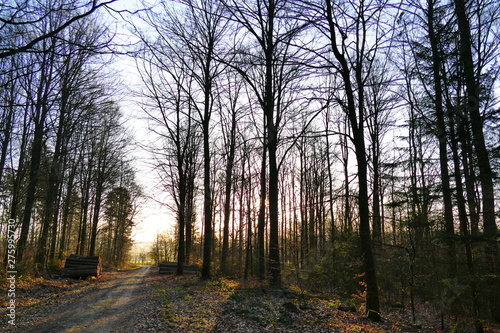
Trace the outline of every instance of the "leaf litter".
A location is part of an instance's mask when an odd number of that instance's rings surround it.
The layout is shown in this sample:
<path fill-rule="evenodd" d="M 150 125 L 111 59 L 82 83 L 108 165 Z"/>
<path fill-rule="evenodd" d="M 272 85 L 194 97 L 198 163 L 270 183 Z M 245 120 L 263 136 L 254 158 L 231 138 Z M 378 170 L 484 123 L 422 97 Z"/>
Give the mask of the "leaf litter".
<path fill-rule="evenodd" d="M 419 325 L 412 324 L 410 313 L 401 308 L 383 307 L 383 321 L 376 323 L 365 318 L 359 308 L 344 305 L 340 300 L 331 295 L 309 293 L 292 287 L 272 288 L 254 280 L 217 279 L 210 281 L 202 281 L 196 276 L 159 275 L 153 268 L 143 279 L 141 293 L 144 297 L 135 306 L 134 325 L 126 327 L 127 332 L 232 332 L 289 332 L 293 333 L 326 332 L 450 332 L 451 324 L 441 331 L 437 314 L 429 312 L 423 317 Z M 107 281 L 120 277 L 123 272 L 105 272 L 101 278 L 94 280 L 48 279 L 36 279 L 18 286 L 18 298 L 17 319 L 22 324 L 15 328 L 6 326 L 6 318 L 3 314 L 0 323 L 0 331 L 24 332 L 27 327 L 42 317 L 79 300 L 82 296 L 105 287 Z M 500 332 L 500 325 L 485 323 L 485 333 Z M 457 332 L 471 332 L 464 323 Z"/>

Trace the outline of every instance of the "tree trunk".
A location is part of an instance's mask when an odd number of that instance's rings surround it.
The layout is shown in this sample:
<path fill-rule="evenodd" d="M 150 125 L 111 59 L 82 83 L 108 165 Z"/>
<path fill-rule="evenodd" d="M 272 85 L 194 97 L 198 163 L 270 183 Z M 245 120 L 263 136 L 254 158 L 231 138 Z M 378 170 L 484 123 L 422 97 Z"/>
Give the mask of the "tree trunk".
<path fill-rule="evenodd" d="M 59 213 L 62 200 L 63 186 L 63 182 L 59 182 L 59 185 L 57 191 L 56 207 L 55 211 L 53 215 L 52 228 L 50 237 L 49 255 L 48 259 L 52 262 L 55 258 L 56 250 L 58 237 L 59 217 Z M 63 171 L 65 169 L 66 165 L 64 161 Z"/>
<path fill-rule="evenodd" d="M 185 215 L 186 221 L 185 220 L 186 227 L 186 231 L 185 238 L 186 236 L 185 245 L 185 260 L 186 264 L 190 264 L 193 241 L 193 236 L 192 238 L 193 233 L 194 213 L 194 202 L 195 188 L 194 184 L 195 178 L 194 172 L 189 171 L 187 191 L 186 206 L 186 217 Z M 191 168 L 194 168 L 193 164 L 191 162 Z"/>
<path fill-rule="evenodd" d="M 379 137 L 378 130 L 374 130 L 377 132 L 372 138 L 372 152 L 373 160 L 372 164 L 373 168 L 373 189 L 372 194 L 373 216 L 373 240 L 380 242 L 382 238 L 382 221 L 380 209 L 380 176 L 379 155 L 380 157 L 379 141 L 378 143 Z M 375 127 L 379 127 L 379 123 L 375 123 Z M 377 118 L 374 122 L 378 122 Z"/>
<path fill-rule="evenodd" d="M 231 202 L 232 179 L 235 151 L 236 125 L 236 111 L 232 110 L 231 119 L 231 127 L 229 135 L 230 137 L 229 142 L 227 162 L 225 176 L 225 188 L 224 211 L 223 234 L 222 256 L 221 259 L 221 271 L 222 275 L 226 275 L 228 273 L 227 262 L 229 254 L 229 224 L 231 209 L 230 200 Z"/>
<path fill-rule="evenodd" d="M 61 108 L 59 114 L 59 118 L 56 143 L 55 147 L 49 175 L 49 183 L 46 195 L 44 209 L 44 214 L 42 220 L 42 230 L 40 239 L 38 243 L 35 261 L 36 265 L 43 265 L 46 258 L 48 237 L 51 224 L 53 221 L 53 215 L 57 213 L 57 208 L 55 213 L 54 210 L 56 204 L 59 185 L 61 181 L 63 171 L 61 162 L 62 158 L 62 147 L 64 128 L 66 120 L 65 113 L 66 115 L 67 97 L 69 97 L 65 94 L 62 99 Z"/>
<path fill-rule="evenodd" d="M 267 185 L 267 174 L 266 170 L 267 152 L 267 141 L 266 136 L 267 130 L 264 131 L 262 158 L 262 162 L 260 176 L 260 202 L 258 218 L 257 233 L 257 243 L 258 265 L 258 276 L 260 280 L 265 280 L 265 237 L 266 207 Z"/>
<path fill-rule="evenodd" d="M 4 124 L 1 125 L 6 127 L 1 129 L 4 134 L 2 141 L 0 161 L 0 183 L 2 182 L 2 178 L 5 164 L 7 156 L 8 147 L 10 143 L 11 139 L 12 132 L 12 128 L 14 117 L 15 112 L 14 111 L 14 106 L 15 100 L 14 102 L 15 95 L 14 91 L 15 85 L 11 84 L 10 88 L 8 105 L 4 111 L 5 116 L 4 120 Z"/>
<path fill-rule="evenodd" d="M 343 226 L 342 231 L 352 232 L 351 206 L 350 197 L 350 192 L 349 169 L 349 149 L 347 139 L 346 137 L 341 137 L 340 142 L 342 154 L 343 169 L 344 181 L 344 186 L 343 184 L 344 192 L 343 219 Z M 344 122 L 344 131 L 347 136 L 350 132 L 348 129 L 347 118 Z"/>
<path fill-rule="evenodd" d="M 104 183 L 103 175 L 104 171 L 104 166 L 105 162 L 104 161 L 99 161 L 98 166 L 97 170 L 98 174 L 96 187 L 95 200 L 93 209 L 93 213 L 91 229 L 90 247 L 89 252 L 89 256 L 94 256 L 96 253 L 97 229 L 101 207 L 102 198 Z M 102 162 L 103 166 L 99 166 Z M 99 157 L 100 160 L 103 158 Z"/>
<path fill-rule="evenodd" d="M 473 165 L 473 152 L 468 125 L 468 122 L 462 118 L 460 122 L 464 132 L 463 136 L 464 140 L 461 140 L 462 162 L 464 172 L 467 200 L 471 224 L 471 233 L 474 235 L 479 235 L 480 212 L 479 201 L 476 190 L 475 181 L 477 178 Z"/>
<path fill-rule="evenodd" d="M 269 260 L 270 282 L 274 285 L 281 285 L 280 261 L 279 240 L 279 223 L 278 216 L 279 208 L 278 203 L 279 199 L 278 182 L 278 171 L 276 158 L 277 142 L 277 130 L 274 126 L 268 127 L 269 168 L 269 211 L 270 229 Z M 268 126 L 269 124 L 269 115 L 268 117 Z"/>
<path fill-rule="evenodd" d="M 44 58 L 45 64 L 40 74 L 40 81 L 37 94 L 37 98 L 35 108 L 35 126 L 31 152 L 30 169 L 28 187 L 26 193 L 26 199 L 22 219 L 21 231 L 17 246 L 17 255 L 16 259 L 22 263 L 25 248 L 27 244 L 32 212 L 36 197 L 35 198 L 39 177 L 39 172 L 43 143 L 43 134 L 44 136 L 46 118 L 49 112 L 48 99 L 50 91 L 52 79 L 52 63 L 55 55 L 54 52 L 50 52 L 50 59 Z"/>
<path fill-rule="evenodd" d="M 91 181 L 93 169 L 93 158 L 92 153 L 89 157 L 90 159 L 87 166 L 87 175 L 82 175 L 81 202 L 80 222 L 78 238 L 77 247 L 77 254 L 82 255 L 87 255 L 87 231 L 88 213 L 90 202 L 90 193 Z"/>
<path fill-rule="evenodd" d="M 433 78 L 434 88 L 434 99 L 435 113 L 437 122 L 436 133 L 439 144 L 439 154 L 441 183 L 443 194 L 442 198 L 444 207 L 444 225 L 445 233 L 449 236 L 446 242 L 448 249 L 447 253 L 448 259 L 448 269 L 450 278 L 454 278 L 457 272 L 456 270 L 455 247 L 453 239 L 454 231 L 452 196 L 452 192 L 450 186 L 450 178 L 448 168 L 448 158 L 447 143 L 448 137 L 445 123 L 443 97 L 442 78 L 440 73 L 442 64 L 441 61 L 441 55 L 438 48 L 439 42 L 438 37 L 435 31 L 434 22 L 434 0 L 428 0 L 427 20 L 429 39 L 431 45 Z"/>
<path fill-rule="evenodd" d="M 26 107 L 24 117 L 23 128 L 20 149 L 18 153 L 19 157 L 17 171 L 14 181 L 11 197 L 10 212 L 9 218 L 13 220 L 17 220 L 18 216 L 18 207 L 20 200 L 21 193 L 20 189 L 22 184 L 25 172 L 25 160 L 27 156 L 28 135 L 29 127 L 28 114 L 27 105 Z M 8 252 L 6 251 L 6 257 Z"/>
<path fill-rule="evenodd" d="M 460 40 L 460 58 L 463 69 L 463 73 L 466 85 L 467 103 L 467 111 L 471 120 L 472 136 L 472 140 L 475 150 L 479 172 L 479 178 L 481 186 L 482 198 L 483 218 L 484 234 L 487 242 L 485 247 L 489 264 L 489 273 L 494 275 L 498 274 L 498 247 L 496 241 L 498 230 L 496 223 L 495 208 L 493 174 L 483 132 L 483 120 L 480 111 L 480 85 L 475 75 L 474 62 L 472 53 L 473 49 L 470 25 L 466 10 L 466 5 L 464 0 L 454 0 L 455 8 L 455 14 L 457 18 Z M 497 286 L 491 292 L 489 298 L 492 313 L 495 320 L 500 321 L 500 305 Z"/>
<path fill-rule="evenodd" d="M 26 200 L 23 213 L 21 232 L 17 247 L 17 260 L 22 262 L 24 253 L 27 242 L 31 219 L 32 209 L 34 205 L 36 197 L 35 196 L 38 183 L 38 175 L 39 171 L 42 147 L 43 125 L 37 124 L 35 128 L 35 136 L 32 144 L 31 155 L 29 181 L 26 196 Z"/>
<path fill-rule="evenodd" d="M 201 274 L 202 278 L 206 280 L 211 278 L 211 265 L 212 255 L 211 257 L 213 233 L 212 222 L 212 201 L 211 197 L 210 162 L 209 131 L 210 131 L 208 118 L 208 107 L 209 109 L 208 101 L 206 101 L 206 109 L 205 118 L 203 121 L 203 131 L 204 163 L 204 233 L 203 256 L 203 262 Z"/>
<path fill-rule="evenodd" d="M 246 142 L 244 142 L 243 150 L 244 152 L 242 166 L 242 192 L 245 187 L 246 189 L 246 209 L 247 231 L 245 259 L 244 278 L 248 279 L 249 276 L 253 274 L 253 226 L 252 222 L 253 218 L 252 213 L 252 180 L 251 171 L 248 153 L 247 149 Z M 246 171 L 245 170 L 246 161 L 248 161 L 249 174 L 248 179 L 245 175 Z"/>
<path fill-rule="evenodd" d="M 483 120 L 480 111 L 480 98 L 479 93 L 480 87 L 475 75 L 474 65 L 472 51 L 471 30 L 465 7 L 465 0 L 454 0 L 455 6 L 455 12 L 458 23 L 460 39 L 460 57 L 463 68 L 466 86 L 467 100 L 467 108 L 471 121 L 473 143 L 477 157 L 479 172 L 479 177 L 482 191 L 483 213 L 484 232 L 487 237 L 495 237 L 497 233 L 497 227 L 495 219 L 494 191 L 493 180 L 493 173 L 491 169 L 489 155 L 486 147 L 483 129 Z"/>
<path fill-rule="evenodd" d="M 177 261 L 176 274 L 180 276 L 184 274 L 184 265 L 186 260 L 185 243 L 186 217 L 186 189 L 186 174 L 184 171 L 184 165 L 183 154 L 178 154 L 177 161 L 177 170 L 179 179 L 178 198 L 178 210 L 177 214 L 178 222 L 178 238 Z M 179 133 L 176 139 L 180 140 Z M 179 132 L 179 128 L 177 125 L 177 134 Z"/>
<path fill-rule="evenodd" d="M 353 140 L 357 161 L 359 192 L 358 196 L 359 214 L 359 229 L 364 272 L 365 274 L 364 278 L 366 285 L 366 310 L 368 318 L 378 321 L 381 318 L 374 258 L 373 258 L 371 241 L 368 191 L 367 168 L 366 151 L 363 130 L 364 125 L 363 114 L 364 109 L 363 105 L 364 99 L 362 95 L 358 97 L 359 107 L 358 105 L 359 115 L 356 114 L 356 106 L 348 63 L 344 55 L 339 50 L 336 43 L 336 32 L 337 26 L 334 21 L 332 5 L 330 1 L 326 1 L 326 17 L 329 25 L 330 41 L 334 55 L 340 65 L 340 72 L 345 88 L 347 103 L 347 107 L 346 111 L 353 135 Z M 356 80 L 359 86 L 358 91 L 359 95 L 363 93 L 362 81 L 360 77 L 361 73 L 361 64 L 357 64 L 356 70 Z"/>
<path fill-rule="evenodd" d="M 58 259 L 62 260 L 64 256 L 64 252 L 66 248 L 66 240 L 69 229 L 69 220 L 71 207 L 71 203 L 73 196 L 73 190 L 75 183 L 74 181 L 76 173 L 78 162 L 81 159 L 79 158 L 74 164 L 71 169 L 68 179 L 66 196 L 64 200 L 62 216 L 62 228 L 60 241 L 59 246 L 59 250 Z"/>
<path fill-rule="evenodd" d="M 334 204 L 333 185 L 332 164 L 330 151 L 329 130 L 329 116 L 327 111 L 327 115 L 325 123 L 326 139 L 326 145 L 327 149 L 326 153 L 328 173 L 328 190 L 329 206 L 329 210 L 331 222 L 331 237 L 330 235 L 332 246 L 335 241 L 336 232 L 335 219 Z"/>
<path fill-rule="evenodd" d="M 364 139 L 362 136 L 357 138 L 357 140 L 355 135 L 355 140 L 359 142 L 356 146 L 356 151 L 360 150 L 361 152 L 356 152 L 358 167 L 358 176 L 359 188 L 358 203 L 359 201 L 360 236 L 361 248 L 363 256 L 363 265 L 365 273 L 366 293 L 366 306 L 368 319 L 369 318 L 376 321 L 380 320 L 380 311 L 377 282 L 374 258 L 373 258 L 371 241 L 369 211 L 368 188 L 368 182 L 366 174 L 367 170 L 367 165 L 365 152 L 363 151 L 364 145 Z"/>

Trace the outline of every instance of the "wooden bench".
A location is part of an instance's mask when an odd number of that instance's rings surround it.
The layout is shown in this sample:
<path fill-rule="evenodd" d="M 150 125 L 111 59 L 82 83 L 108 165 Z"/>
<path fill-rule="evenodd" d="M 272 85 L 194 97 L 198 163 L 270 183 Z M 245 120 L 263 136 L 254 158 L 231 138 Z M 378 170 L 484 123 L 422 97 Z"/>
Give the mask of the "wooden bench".
<path fill-rule="evenodd" d="M 177 272 L 177 262 L 161 262 L 158 264 L 159 268 L 159 274 L 176 274 Z M 200 270 L 199 266 L 195 265 L 183 265 L 183 273 L 186 274 L 197 274 L 201 271 Z"/>

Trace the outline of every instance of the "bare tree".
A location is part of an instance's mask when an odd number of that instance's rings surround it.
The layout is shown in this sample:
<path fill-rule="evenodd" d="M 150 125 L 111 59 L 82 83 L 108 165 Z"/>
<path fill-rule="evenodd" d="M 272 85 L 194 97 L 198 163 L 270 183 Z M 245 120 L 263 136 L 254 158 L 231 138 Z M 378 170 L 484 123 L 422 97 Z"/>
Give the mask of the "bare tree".
<path fill-rule="evenodd" d="M 225 90 L 225 94 L 229 103 L 228 107 L 224 107 L 225 101 L 219 101 L 221 110 L 227 109 L 227 115 L 221 115 L 224 145 L 226 158 L 225 179 L 224 215 L 223 228 L 223 240 L 221 256 L 221 273 L 225 276 L 228 272 L 229 244 L 229 225 L 231 213 L 231 206 L 233 183 L 233 175 L 234 169 L 238 130 L 237 125 L 241 117 L 241 106 L 239 101 L 241 92 L 243 87 L 243 83 L 237 81 L 238 77 L 233 73 L 228 75 Z"/>
<path fill-rule="evenodd" d="M 366 309 L 369 319 L 380 320 L 380 310 L 375 265 L 372 251 L 367 173 L 368 169 L 367 152 L 364 131 L 366 124 L 366 80 L 371 70 L 381 42 L 380 37 L 383 33 L 383 26 L 379 24 L 383 6 L 372 1 L 349 2 L 344 5 L 338 4 L 331 1 L 326 1 L 313 5 L 323 17 L 325 24 L 318 27 L 326 37 L 336 62 L 331 64 L 341 78 L 344 86 L 345 98 L 339 98 L 340 105 L 345 110 L 352 133 L 352 139 L 357 162 L 358 190 L 359 229 L 366 287 Z M 368 33 L 373 33 L 376 41 L 371 44 Z M 347 41 L 351 33 L 354 38 L 353 44 Z M 350 12 L 351 16 L 341 16 Z"/>
<path fill-rule="evenodd" d="M 10 38 L 15 38 L 10 31 L 6 33 L 11 27 L 20 27 L 25 30 L 29 38 L 22 41 L 22 43 L 14 45 L 2 42 L 0 45 L 0 59 L 24 52 L 38 52 L 36 48 L 38 44 L 57 35 L 75 22 L 91 15 L 100 8 L 106 8 L 117 0 L 112 0 L 100 2 L 95 0 L 89 1 L 74 1 L 70 3 L 66 3 L 63 1 L 58 1 L 47 3 L 32 2 L 28 1 L 22 2 L 7 3 L 0 5 L 0 34 L 4 34 L 4 38 L 0 40 L 8 42 Z M 58 16 L 64 19 L 46 30 L 37 30 L 36 25 L 43 24 L 49 22 L 52 18 Z"/>
<path fill-rule="evenodd" d="M 194 198 L 194 180 L 198 172 L 198 158 L 200 146 L 200 127 L 194 120 L 188 97 L 181 86 L 185 86 L 188 93 L 192 84 L 192 79 L 182 67 L 174 65 L 177 61 L 177 54 L 171 50 L 161 55 L 159 50 L 151 50 L 156 53 L 155 58 L 163 58 L 162 62 L 158 63 L 151 59 L 144 64 L 148 69 L 142 70 L 142 78 L 148 90 L 147 95 L 153 104 L 144 106 L 149 117 L 154 123 L 155 130 L 163 139 L 163 145 L 153 152 L 157 157 L 157 169 L 164 185 L 173 198 L 175 205 L 173 209 L 176 215 L 178 224 L 177 269 L 177 274 L 182 276 L 184 263 L 188 261 L 190 244 L 190 229 L 192 204 L 190 198 Z"/>
<path fill-rule="evenodd" d="M 168 13 L 167 20 L 163 21 L 162 17 L 153 13 L 148 14 L 146 21 L 158 32 L 159 41 L 173 52 L 177 53 L 181 68 L 192 81 L 192 86 L 187 87 L 179 85 L 188 99 L 188 104 L 198 116 L 203 135 L 204 186 L 204 253 L 202 273 L 203 278 L 210 278 L 211 274 L 213 230 L 212 225 L 212 197 L 211 175 L 210 122 L 215 100 L 215 86 L 217 78 L 223 68 L 215 59 L 216 54 L 220 54 L 221 40 L 224 34 L 226 24 L 221 15 L 223 8 L 218 1 L 189 1 L 180 1 L 175 13 L 167 2 L 160 3 L 162 9 Z M 192 24 L 185 24 L 186 20 Z M 162 22 L 168 23 L 163 26 Z"/>
<path fill-rule="evenodd" d="M 43 212 L 41 236 L 37 246 L 35 262 L 40 265 L 44 264 L 47 253 L 49 230 L 52 230 L 52 244 L 56 238 L 58 211 L 59 189 L 62 182 L 64 171 L 64 156 L 67 152 L 68 142 L 76 130 L 75 125 L 84 110 L 77 105 L 84 102 L 81 98 L 81 86 L 93 84 L 89 80 L 95 79 L 95 72 L 87 68 L 90 60 L 95 54 L 93 50 L 106 44 L 108 40 L 102 27 L 98 27 L 92 20 L 80 21 L 64 32 L 71 36 L 65 38 L 73 43 L 63 44 L 58 52 L 62 66 L 59 71 L 60 80 L 59 85 L 56 89 L 60 92 L 57 101 L 58 114 L 51 167 Z M 97 205 L 99 207 L 100 199 L 99 189 L 103 187 L 98 184 Z"/>
<path fill-rule="evenodd" d="M 24 251 L 27 243 L 32 211 L 36 197 L 35 198 L 39 177 L 40 161 L 42 154 L 44 133 L 46 129 L 48 115 L 51 109 L 51 104 L 54 103 L 53 99 L 56 64 L 55 60 L 56 54 L 55 46 L 56 44 L 56 38 L 49 40 L 44 40 L 44 44 L 49 43 L 43 47 L 46 47 L 46 52 L 43 52 L 39 60 L 41 64 L 38 85 L 36 88 L 36 94 L 33 98 L 32 102 L 33 108 L 32 113 L 32 117 L 34 121 L 34 128 L 33 141 L 30 153 L 31 158 L 30 165 L 29 181 L 27 190 L 26 199 L 22 216 L 21 231 L 17 246 L 17 257 L 19 261 L 23 260 Z"/>
<path fill-rule="evenodd" d="M 265 196 L 265 174 L 266 158 L 269 162 L 268 194 L 269 212 L 269 270 L 272 284 L 281 284 L 281 267 L 279 241 L 279 177 L 278 142 L 284 114 L 288 109 L 285 101 L 287 89 L 297 77 L 297 72 L 291 64 L 291 60 L 298 51 L 291 45 L 308 24 L 296 19 L 301 15 L 294 7 L 293 1 L 264 1 L 258 0 L 252 2 L 244 3 L 233 1 L 223 1 L 232 19 L 244 29 L 243 36 L 248 35 L 254 41 L 248 45 L 243 44 L 235 46 L 235 54 L 242 59 L 234 61 L 228 64 L 238 71 L 251 88 L 256 97 L 264 115 L 265 138 L 261 180 L 261 211 L 259 215 L 259 249 L 263 251 L 262 241 L 264 226 L 264 210 L 263 200 Z M 263 275 L 261 262 L 261 275 Z M 263 258 L 262 254 L 258 255 Z"/>

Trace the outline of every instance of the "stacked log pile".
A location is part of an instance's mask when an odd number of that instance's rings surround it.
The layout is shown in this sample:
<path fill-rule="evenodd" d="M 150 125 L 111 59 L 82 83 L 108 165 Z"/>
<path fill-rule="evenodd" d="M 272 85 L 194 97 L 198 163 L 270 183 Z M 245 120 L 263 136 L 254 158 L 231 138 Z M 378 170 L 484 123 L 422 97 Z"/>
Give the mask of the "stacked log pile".
<path fill-rule="evenodd" d="M 177 262 L 161 262 L 158 264 L 159 268 L 159 274 L 176 274 L 177 272 Z M 201 271 L 200 270 L 199 266 L 195 265 L 183 265 L 183 273 L 186 274 L 197 274 Z"/>
<path fill-rule="evenodd" d="M 89 276 L 94 276 L 98 278 L 101 274 L 101 264 L 99 256 L 83 256 L 72 254 L 66 259 L 64 268 L 62 270 L 62 277 L 79 278 L 85 278 Z"/>

